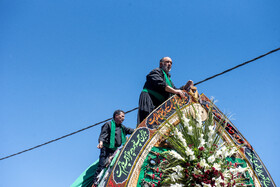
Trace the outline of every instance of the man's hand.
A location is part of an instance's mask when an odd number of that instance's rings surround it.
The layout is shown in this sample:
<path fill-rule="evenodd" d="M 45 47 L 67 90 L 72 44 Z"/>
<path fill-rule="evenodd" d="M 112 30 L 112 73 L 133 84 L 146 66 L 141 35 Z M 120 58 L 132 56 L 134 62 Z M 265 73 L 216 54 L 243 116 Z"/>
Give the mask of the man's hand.
<path fill-rule="evenodd" d="M 101 140 L 97 146 L 98 150 L 99 149 L 103 148 L 103 142 Z"/>
<path fill-rule="evenodd" d="M 178 89 L 177 91 L 176 89 L 176 94 L 180 96 L 181 98 L 185 98 L 185 95 L 183 91 Z"/>
<path fill-rule="evenodd" d="M 185 98 L 185 95 L 183 91 L 179 89 L 175 89 L 169 86 L 167 86 L 165 87 L 165 91 L 167 91 L 167 92 L 179 95 L 181 98 Z"/>

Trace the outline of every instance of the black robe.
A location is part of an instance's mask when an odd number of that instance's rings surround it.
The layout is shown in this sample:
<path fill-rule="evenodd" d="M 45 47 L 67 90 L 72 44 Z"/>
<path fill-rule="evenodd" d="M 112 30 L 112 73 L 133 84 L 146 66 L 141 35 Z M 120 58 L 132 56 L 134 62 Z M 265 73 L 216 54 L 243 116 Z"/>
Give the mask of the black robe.
<path fill-rule="evenodd" d="M 153 70 L 146 76 L 146 81 L 143 88 L 149 89 L 154 91 L 160 94 L 164 97 L 164 100 L 166 100 L 174 94 L 165 91 L 165 88 L 167 85 L 163 71 L 161 68 L 157 68 Z M 139 104 L 138 115 L 137 124 L 139 124 L 156 108 L 163 103 L 151 94 L 142 91 L 139 98 Z M 173 88 L 176 89 L 173 83 L 171 82 Z M 170 78 L 170 74 L 166 73 L 169 78 Z"/>

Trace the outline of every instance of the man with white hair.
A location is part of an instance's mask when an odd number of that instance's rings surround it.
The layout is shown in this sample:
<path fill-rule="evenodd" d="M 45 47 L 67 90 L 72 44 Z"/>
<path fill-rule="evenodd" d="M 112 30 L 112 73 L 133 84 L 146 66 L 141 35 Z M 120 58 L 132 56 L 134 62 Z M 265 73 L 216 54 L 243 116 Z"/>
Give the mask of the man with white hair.
<path fill-rule="evenodd" d="M 185 95 L 182 89 L 186 89 L 189 85 L 193 85 L 193 81 L 190 81 L 184 86 L 179 89 L 177 89 L 171 81 L 169 72 L 170 72 L 172 65 L 172 59 L 169 57 L 163 57 L 160 61 L 159 68 L 153 69 L 146 77 L 146 81 L 144 85 L 143 89 L 140 95 L 139 102 L 138 116 L 137 123 L 138 125 L 156 108 L 160 105 L 166 100 L 174 94 L 178 94 L 181 98 L 185 97 Z"/>

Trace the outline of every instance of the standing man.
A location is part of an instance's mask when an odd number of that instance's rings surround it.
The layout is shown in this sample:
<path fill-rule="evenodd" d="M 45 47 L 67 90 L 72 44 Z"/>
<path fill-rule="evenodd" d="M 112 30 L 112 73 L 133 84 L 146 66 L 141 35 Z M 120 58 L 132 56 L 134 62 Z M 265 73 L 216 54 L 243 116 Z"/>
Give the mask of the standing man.
<path fill-rule="evenodd" d="M 125 117 L 125 113 L 121 110 L 116 110 L 113 115 L 113 120 L 110 121 L 105 123 L 102 127 L 101 132 L 99 138 L 99 143 L 97 146 L 98 149 L 100 149 L 99 164 L 93 177 L 93 182 L 96 186 L 97 177 L 100 172 L 106 167 L 107 161 L 110 156 L 112 156 L 116 149 L 122 145 L 124 145 L 126 141 L 126 135 L 128 134 L 132 134 L 134 130 L 134 129 L 129 128 L 124 126 L 122 123 L 124 121 Z"/>
<path fill-rule="evenodd" d="M 170 78 L 170 74 L 169 73 L 171 69 L 172 65 L 172 59 L 169 57 L 163 57 L 160 61 L 159 68 L 153 69 L 146 77 L 146 81 L 142 91 L 140 95 L 139 102 L 138 116 L 137 123 L 138 125 L 156 108 L 160 105 L 166 100 L 174 94 L 178 94 L 181 98 L 185 97 L 184 93 L 181 89 L 182 89 L 186 89 L 189 85 L 193 84 L 191 80 L 184 86 L 180 89 L 179 89 L 176 89 Z"/>

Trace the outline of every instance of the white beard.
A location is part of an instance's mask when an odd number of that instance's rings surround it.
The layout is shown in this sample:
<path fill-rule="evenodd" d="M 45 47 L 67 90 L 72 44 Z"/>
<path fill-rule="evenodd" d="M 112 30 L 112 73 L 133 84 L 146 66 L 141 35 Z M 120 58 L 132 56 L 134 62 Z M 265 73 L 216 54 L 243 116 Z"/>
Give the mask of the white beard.
<path fill-rule="evenodd" d="M 167 68 L 167 66 L 163 66 L 161 67 L 165 72 L 169 73 L 171 71 L 171 67 L 169 71 Z"/>

